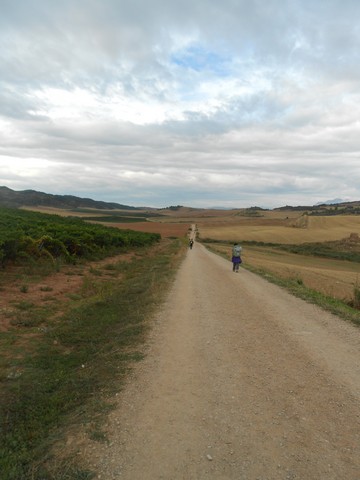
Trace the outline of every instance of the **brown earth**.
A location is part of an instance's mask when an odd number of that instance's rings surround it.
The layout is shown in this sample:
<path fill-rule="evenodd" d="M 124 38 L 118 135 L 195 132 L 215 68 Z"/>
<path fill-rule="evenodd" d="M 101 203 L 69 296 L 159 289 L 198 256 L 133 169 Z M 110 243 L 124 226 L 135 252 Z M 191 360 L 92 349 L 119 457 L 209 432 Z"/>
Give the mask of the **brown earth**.
<path fill-rule="evenodd" d="M 71 295 L 78 293 L 81 289 L 84 283 L 85 278 L 96 276 L 97 280 L 101 268 L 101 278 L 106 279 L 113 276 L 113 271 L 102 268 L 120 261 L 128 261 L 132 256 L 132 254 L 122 254 L 113 257 L 109 257 L 103 260 L 76 265 L 66 265 L 58 272 L 50 274 L 38 279 L 32 275 L 26 275 L 24 272 L 24 267 L 8 267 L 5 272 L 2 272 L 0 279 L 1 290 L 0 299 L 0 331 L 4 331 L 8 329 L 10 325 L 18 304 L 22 302 L 26 302 L 35 306 L 43 306 L 47 304 L 57 304 L 63 310 L 71 300 Z M 26 292 L 22 291 L 26 285 Z M 57 308 L 57 314 L 61 313 Z"/>
<path fill-rule="evenodd" d="M 5 272 L 0 273 L 0 332 L 8 329 L 12 318 L 17 309 L 16 304 L 27 302 L 37 306 L 59 302 L 65 305 L 70 301 L 70 295 L 80 291 L 84 282 L 84 278 L 94 276 L 94 271 L 108 265 L 131 258 L 132 254 L 122 254 L 114 257 L 109 257 L 101 261 L 89 262 L 75 266 L 67 265 L 62 268 L 60 272 L 54 273 L 37 280 L 34 275 L 25 275 L 23 267 L 8 267 Z M 138 222 L 140 223 L 107 224 L 112 227 L 152 233 L 159 233 L 165 241 L 169 237 L 185 237 L 189 229 L 189 223 L 183 223 L 165 224 L 157 222 Z M 101 273 L 102 278 L 106 279 L 114 275 L 105 269 Z M 26 285 L 26 292 L 21 291 Z"/>
<path fill-rule="evenodd" d="M 291 295 L 242 268 L 239 274 L 233 273 L 230 262 L 209 252 L 196 243 L 181 266 L 166 302 L 155 318 L 145 360 L 136 367 L 125 388 L 117 395 L 117 408 L 109 415 L 106 430 L 108 440 L 105 444 L 90 440 L 85 432 L 80 431 L 63 446 L 65 450 L 76 444 L 79 456 L 96 472 L 99 479 L 200 480 L 205 479 L 228 480 L 271 480 L 286 479 L 319 480 L 360 480 L 360 333 L 359 329 Z"/>
<path fill-rule="evenodd" d="M 166 223 L 151 221 L 147 222 L 125 223 L 108 224 L 104 224 L 106 225 L 122 229 L 129 229 L 137 231 L 152 233 L 159 233 L 163 238 L 170 237 L 183 237 L 187 234 L 189 227 L 189 222 L 183 223 Z"/>

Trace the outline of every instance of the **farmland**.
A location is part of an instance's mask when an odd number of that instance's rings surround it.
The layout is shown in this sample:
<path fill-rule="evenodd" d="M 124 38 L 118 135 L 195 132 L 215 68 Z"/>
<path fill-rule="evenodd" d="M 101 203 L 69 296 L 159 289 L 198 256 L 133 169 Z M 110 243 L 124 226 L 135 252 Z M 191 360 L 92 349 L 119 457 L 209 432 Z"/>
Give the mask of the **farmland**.
<path fill-rule="evenodd" d="M 10 262 L 33 258 L 37 259 L 54 260 L 59 257 L 69 261 L 79 257 L 93 258 L 99 255 L 105 255 L 117 249 L 133 246 L 149 245 L 160 239 L 160 235 L 155 233 L 148 234 L 141 232 L 126 231 L 120 232 L 119 229 L 109 228 L 96 224 L 90 224 L 78 219 L 69 219 L 57 216 L 4 208 L 0 210 L 0 261 L 3 266 Z"/>
<path fill-rule="evenodd" d="M 360 215 L 333 215 L 329 216 L 319 215 L 299 209 L 264 210 L 255 208 L 249 209 L 220 210 L 212 209 L 199 209 L 183 207 L 173 207 L 156 211 L 118 212 L 101 212 L 86 210 L 73 212 L 63 211 L 61 215 L 78 215 L 90 221 L 123 230 L 130 228 L 134 231 L 156 233 L 164 237 L 185 237 L 190 225 L 196 223 L 198 230 L 198 239 L 230 258 L 231 242 L 240 241 L 244 248 L 244 259 L 246 264 L 276 274 L 282 278 L 295 279 L 304 283 L 308 287 L 325 294 L 348 301 L 352 298 L 355 286 L 360 282 L 360 267 L 357 260 L 360 255 L 360 243 L 355 236 L 360 235 Z M 115 220 L 122 216 L 121 222 Z M 349 241 L 352 234 L 353 240 Z"/>
<path fill-rule="evenodd" d="M 243 218 L 239 217 L 238 219 L 228 218 L 224 219 L 221 223 L 213 221 L 202 222 L 200 219 L 198 223 L 201 227 L 200 238 L 210 238 L 216 240 L 233 240 L 265 242 L 267 243 L 298 244 L 312 242 L 322 242 L 332 240 L 339 240 L 348 236 L 352 233 L 356 233 L 360 234 L 360 216 L 343 216 L 321 217 L 301 215 L 296 218 L 291 218 L 283 214 L 282 219 L 277 216 L 264 218 Z"/>
<path fill-rule="evenodd" d="M 101 211 L 92 209 L 82 209 L 66 210 L 57 208 L 45 207 L 30 207 L 23 210 L 29 210 L 41 213 L 53 214 L 63 217 L 69 217 L 80 218 L 88 222 L 101 224 L 107 226 L 124 230 L 130 229 L 133 231 L 158 234 L 162 237 L 178 237 L 182 238 L 186 235 L 191 219 L 185 219 L 185 221 L 177 220 L 176 216 L 171 216 L 151 210 L 123 211 L 124 210 Z"/>
<path fill-rule="evenodd" d="M 142 222 L 131 224 L 131 228 L 125 223 L 118 223 L 111 225 L 120 229 L 125 229 L 130 228 L 135 231 L 142 232 L 146 232 L 157 233 L 164 237 L 185 237 L 189 228 L 189 223 L 177 223 L 158 222 L 153 221 L 149 222 Z"/>
<path fill-rule="evenodd" d="M 360 234 L 360 216 L 344 214 L 324 215 L 324 208 L 319 215 L 299 209 L 281 209 L 272 211 L 259 209 L 212 210 L 178 207 L 156 210 L 116 211 L 99 211 L 88 209 L 63 210 L 41 207 L 40 211 L 56 214 L 62 216 L 80 217 L 93 225 L 101 224 L 102 228 L 111 226 L 110 231 L 128 231 L 129 227 L 133 232 L 157 234 L 164 238 L 185 238 L 191 223 L 196 223 L 198 230 L 198 240 L 210 245 L 229 258 L 230 244 L 235 241 L 240 241 L 244 248 L 244 259 L 247 265 L 265 270 L 284 278 L 297 279 L 309 287 L 327 295 L 348 301 L 352 298 L 355 286 L 359 283 L 360 269 L 358 261 L 360 254 L 360 243 L 357 238 Z"/>

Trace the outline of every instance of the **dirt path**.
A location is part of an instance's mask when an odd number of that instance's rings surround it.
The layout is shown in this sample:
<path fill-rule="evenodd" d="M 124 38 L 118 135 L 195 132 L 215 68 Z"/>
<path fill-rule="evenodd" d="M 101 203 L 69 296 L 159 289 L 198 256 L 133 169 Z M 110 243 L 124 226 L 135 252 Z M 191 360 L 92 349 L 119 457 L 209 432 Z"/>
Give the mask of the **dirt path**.
<path fill-rule="evenodd" d="M 119 398 L 118 408 L 110 414 L 108 425 L 109 444 L 91 443 L 83 452 L 91 466 L 97 470 L 101 479 L 158 480 L 245 479 L 360 480 L 360 330 L 317 308 L 291 296 L 281 289 L 242 269 L 239 274 L 233 273 L 229 262 L 207 251 L 197 243 L 183 262 L 166 303 L 157 318 L 145 360 L 139 364 Z"/>

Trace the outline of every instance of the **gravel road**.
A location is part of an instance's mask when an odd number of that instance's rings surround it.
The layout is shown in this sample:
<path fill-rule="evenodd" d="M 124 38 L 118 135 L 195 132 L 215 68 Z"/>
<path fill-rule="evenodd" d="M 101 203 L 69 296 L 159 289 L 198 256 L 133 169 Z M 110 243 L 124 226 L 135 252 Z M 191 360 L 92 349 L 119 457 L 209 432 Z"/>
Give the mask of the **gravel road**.
<path fill-rule="evenodd" d="M 92 443 L 84 452 L 89 464 L 96 470 L 100 479 L 158 480 L 245 479 L 360 480 L 360 329 L 290 295 L 280 288 L 241 268 L 238 274 L 232 272 L 232 264 L 195 243 L 193 250 L 189 250 L 164 305 L 155 320 L 145 360 L 137 365 L 126 386 L 118 396 L 118 407 L 109 415 L 108 432 L 109 444 Z"/>

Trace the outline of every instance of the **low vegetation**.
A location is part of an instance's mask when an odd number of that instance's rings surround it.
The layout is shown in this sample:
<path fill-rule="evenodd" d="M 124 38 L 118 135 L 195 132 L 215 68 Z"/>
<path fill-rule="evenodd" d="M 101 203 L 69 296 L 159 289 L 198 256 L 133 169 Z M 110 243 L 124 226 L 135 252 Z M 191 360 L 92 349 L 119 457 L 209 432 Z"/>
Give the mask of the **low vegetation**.
<path fill-rule="evenodd" d="M 44 259 L 55 262 L 59 257 L 71 263 L 79 258 L 94 259 L 132 247 L 150 245 L 160 240 L 160 235 L 155 233 L 136 232 L 129 230 L 121 230 L 100 225 L 87 223 L 80 219 L 63 217 L 21 210 L 0 208 L 0 267 L 12 262 L 22 262 L 33 259 Z"/>
<path fill-rule="evenodd" d="M 112 408 L 111 400 L 132 363 L 142 358 L 142 344 L 149 324 L 147 320 L 160 301 L 180 259 L 184 242 L 177 240 L 167 241 L 153 247 L 134 247 L 132 257 L 92 271 L 92 275 L 84 277 L 82 290 L 73 293 L 72 300 L 66 310 L 61 315 L 56 305 L 35 305 L 25 299 L 17 305 L 18 315 L 12 318 L 11 327 L 0 334 L 0 421 L 1 425 L 0 446 L 0 466 L 1 478 L 5 480 L 29 479 L 34 480 L 83 480 L 93 478 L 92 473 L 84 470 L 73 459 L 52 457 L 52 448 L 61 439 L 62 433 L 69 425 L 85 425 L 91 438 L 98 441 L 107 441 L 101 427 L 104 414 Z"/>

